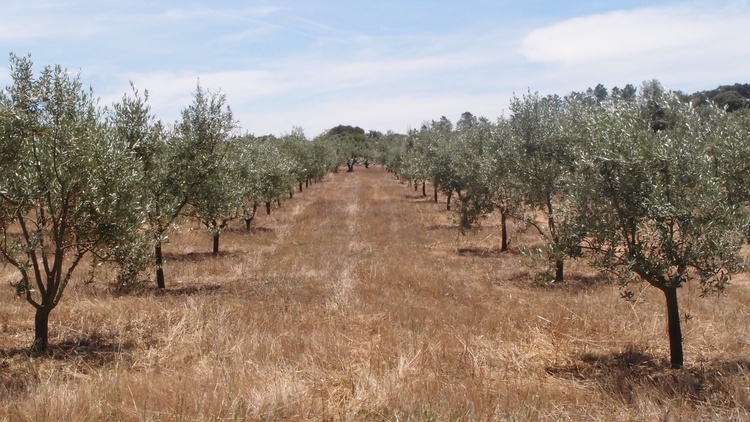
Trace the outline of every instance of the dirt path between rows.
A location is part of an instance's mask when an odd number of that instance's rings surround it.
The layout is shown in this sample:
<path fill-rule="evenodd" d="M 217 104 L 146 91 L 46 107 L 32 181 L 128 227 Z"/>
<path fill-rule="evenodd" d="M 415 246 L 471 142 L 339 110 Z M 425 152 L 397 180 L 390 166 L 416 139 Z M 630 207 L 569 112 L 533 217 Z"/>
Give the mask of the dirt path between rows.
<path fill-rule="evenodd" d="M 354 172 L 330 174 L 325 182 L 315 185 L 288 204 L 295 210 L 287 218 L 279 217 L 276 237 L 266 249 L 258 269 L 260 273 L 270 276 L 283 274 L 328 289 L 327 308 L 343 310 L 362 301 L 358 291 L 378 283 L 384 275 L 410 271 L 410 258 L 417 247 L 415 243 L 423 227 L 421 221 L 415 220 L 412 230 L 404 230 L 403 220 L 414 219 L 417 205 L 408 204 L 404 196 L 409 191 L 391 175 L 378 168 L 358 169 Z"/>

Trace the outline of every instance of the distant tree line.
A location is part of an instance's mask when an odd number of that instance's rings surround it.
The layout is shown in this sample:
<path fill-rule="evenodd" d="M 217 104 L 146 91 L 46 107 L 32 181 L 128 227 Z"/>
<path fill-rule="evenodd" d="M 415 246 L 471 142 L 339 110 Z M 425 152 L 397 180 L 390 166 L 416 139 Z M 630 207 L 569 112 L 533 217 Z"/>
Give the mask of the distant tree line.
<path fill-rule="evenodd" d="M 715 103 L 718 107 L 723 108 L 730 112 L 750 107 L 750 84 L 742 84 L 736 83 L 732 85 L 723 85 L 711 90 L 696 92 L 689 95 L 681 95 L 683 99 L 691 102 L 696 105 L 704 105 L 710 102 Z"/>

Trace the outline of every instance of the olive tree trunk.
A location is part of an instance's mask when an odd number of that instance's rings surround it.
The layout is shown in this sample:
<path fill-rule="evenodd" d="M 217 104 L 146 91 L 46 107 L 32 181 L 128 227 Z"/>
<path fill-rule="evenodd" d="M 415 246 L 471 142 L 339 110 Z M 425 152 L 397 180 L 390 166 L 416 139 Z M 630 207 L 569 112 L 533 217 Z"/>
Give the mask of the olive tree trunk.
<path fill-rule="evenodd" d="M 564 281 L 564 261 L 561 259 L 555 261 L 555 282 L 560 282 Z"/>
<path fill-rule="evenodd" d="M 509 250 L 508 249 L 507 223 L 506 225 L 507 216 L 505 212 L 501 212 L 501 252 L 506 252 Z"/>
<path fill-rule="evenodd" d="M 677 287 L 666 287 L 662 289 L 665 294 L 667 308 L 668 324 L 668 332 L 670 348 L 670 364 L 671 368 L 676 369 L 682 368 L 684 363 L 683 348 L 683 343 L 678 303 Z"/>
<path fill-rule="evenodd" d="M 156 276 L 157 286 L 160 290 L 165 288 L 165 279 L 163 267 L 163 260 L 162 245 L 160 240 L 157 240 L 154 249 L 155 254 Z"/>
<path fill-rule="evenodd" d="M 213 244 L 212 255 L 218 255 L 219 253 L 219 246 L 220 232 L 215 232 L 213 235 Z"/>
<path fill-rule="evenodd" d="M 48 351 L 48 338 L 49 316 L 51 309 L 45 306 L 36 307 L 35 320 L 35 335 L 31 353 L 34 356 L 42 355 Z"/>

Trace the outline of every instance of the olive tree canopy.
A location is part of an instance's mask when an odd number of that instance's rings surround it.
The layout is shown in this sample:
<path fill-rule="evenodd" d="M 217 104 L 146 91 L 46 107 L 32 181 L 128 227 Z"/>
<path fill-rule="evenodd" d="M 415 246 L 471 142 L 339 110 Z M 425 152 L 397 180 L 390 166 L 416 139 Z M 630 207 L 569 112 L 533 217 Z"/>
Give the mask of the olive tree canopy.
<path fill-rule="evenodd" d="M 80 80 L 59 66 L 45 68 L 35 77 L 31 58 L 11 56 L 11 84 L 0 95 L 0 255 L 18 270 L 20 278 L 16 285 L 18 292 L 36 309 L 35 334 L 32 350 L 36 355 L 48 349 L 48 322 L 50 313 L 59 303 L 67 286 L 84 257 L 91 256 L 100 261 L 123 261 L 128 260 L 131 248 L 141 238 L 138 230 L 143 222 L 143 213 L 136 187 L 140 177 L 140 167 L 136 156 L 106 124 L 91 92 L 83 89 Z"/>

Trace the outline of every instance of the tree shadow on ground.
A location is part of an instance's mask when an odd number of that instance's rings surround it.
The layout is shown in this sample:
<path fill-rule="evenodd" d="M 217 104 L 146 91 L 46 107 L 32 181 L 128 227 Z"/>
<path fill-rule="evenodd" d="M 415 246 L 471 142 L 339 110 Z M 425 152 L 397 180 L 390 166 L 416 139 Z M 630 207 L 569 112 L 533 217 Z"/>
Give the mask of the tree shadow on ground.
<path fill-rule="evenodd" d="M 487 248 L 483 247 L 462 247 L 457 249 L 458 255 L 463 256 L 471 257 L 488 258 L 497 258 L 508 252 L 502 252 L 500 247 Z"/>
<path fill-rule="evenodd" d="M 634 404 L 641 399 L 646 398 L 666 405 L 673 400 L 684 400 L 693 404 L 708 403 L 750 410 L 750 397 L 738 393 L 743 390 L 741 380 L 750 376 L 750 360 L 714 360 L 676 370 L 671 368 L 667 359 L 654 356 L 634 346 L 629 346 L 624 351 L 601 354 L 593 353 L 581 353 L 573 363 L 566 365 L 546 367 L 546 372 L 552 376 L 594 386 L 610 396 L 619 398 L 629 404 Z"/>
<path fill-rule="evenodd" d="M 458 229 L 459 228 L 455 225 L 447 224 L 434 224 L 426 227 L 427 230 L 432 230 L 430 231 L 437 230 L 452 230 L 457 231 Z"/>
<path fill-rule="evenodd" d="M 223 286 L 219 284 L 185 283 L 166 283 L 166 288 L 159 288 L 153 280 L 149 279 L 139 280 L 135 282 L 111 286 L 110 292 L 114 297 L 131 296 L 184 296 L 203 295 L 219 293 Z"/>
<path fill-rule="evenodd" d="M 114 335 L 96 332 L 80 334 L 57 343 L 50 343 L 48 353 L 31 359 L 31 347 L 16 347 L 5 349 L 0 349 L 0 395 L 7 397 L 17 397 L 28 391 L 35 385 L 45 382 L 40 373 L 40 368 L 50 363 L 55 367 L 63 365 L 58 372 L 64 372 L 70 374 L 82 374 L 93 373 L 108 365 L 119 364 L 129 365 L 132 361 L 132 352 L 137 346 L 131 342 L 121 342 Z"/>
<path fill-rule="evenodd" d="M 549 271 L 541 271 L 521 270 L 514 272 L 508 279 L 496 280 L 493 284 L 502 285 L 512 285 L 517 287 L 549 290 L 553 291 L 558 290 L 573 293 L 579 293 L 592 290 L 604 286 L 609 286 L 616 285 L 617 281 L 608 274 L 602 273 L 593 275 L 575 274 L 566 274 L 563 282 L 555 282 L 553 274 Z"/>
<path fill-rule="evenodd" d="M 134 343 L 127 342 L 123 343 L 112 335 L 107 335 L 95 332 L 83 334 L 56 344 L 51 345 L 51 357 L 58 360 L 82 359 L 89 367 L 101 367 L 119 360 L 122 360 L 123 354 L 131 352 L 135 347 Z"/>
<path fill-rule="evenodd" d="M 43 359 L 50 359 L 64 361 L 68 361 L 72 359 L 83 359 L 89 367 L 100 367 L 113 362 L 123 353 L 129 352 L 136 346 L 129 342 L 120 342 L 112 335 L 95 332 L 81 334 L 58 343 L 50 343 L 47 353 L 37 357 Z M 4 361 L 19 357 L 31 357 L 31 347 L 21 348 L 16 347 L 7 349 L 0 349 L 0 360 Z"/>
<path fill-rule="evenodd" d="M 414 194 L 408 193 L 404 195 L 405 199 L 411 202 L 429 202 L 435 204 L 439 204 L 439 202 L 436 203 L 431 195 L 423 196 L 422 197 L 421 193 L 418 194 Z"/>
<path fill-rule="evenodd" d="M 164 289 L 161 289 L 155 286 L 149 287 L 148 290 L 156 296 L 188 296 L 203 295 L 219 293 L 223 287 L 218 284 L 190 284 L 186 285 L 171 286 Z"/>
<path fill-rule="evenodd" d="M 212 252 L 192 252 L 180 254 L 178 253 L 164 253 L 164 259 L 177 262 L 201 262 L 213 259 L 225 257 L 229 257 L 236 256 L 238 252 L 230 251 L 221 251 L 217 254 L 213 254 Z"/>
<path fill-rule="evenodd" d="M 245 227 L 235 227 L 225 228 L 224 231 L 229 232 L 235 234 L 244 234 L 251 235 L 265 233 L 271 233 L 275 230 L 272 228 L 261 226 L 251 226 L 249 230 Z"/>

